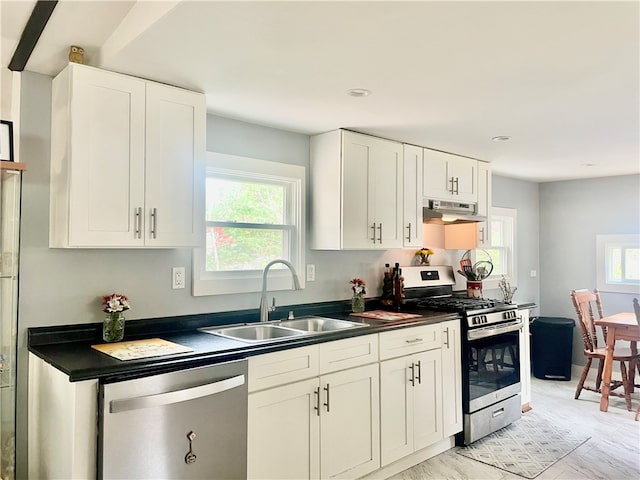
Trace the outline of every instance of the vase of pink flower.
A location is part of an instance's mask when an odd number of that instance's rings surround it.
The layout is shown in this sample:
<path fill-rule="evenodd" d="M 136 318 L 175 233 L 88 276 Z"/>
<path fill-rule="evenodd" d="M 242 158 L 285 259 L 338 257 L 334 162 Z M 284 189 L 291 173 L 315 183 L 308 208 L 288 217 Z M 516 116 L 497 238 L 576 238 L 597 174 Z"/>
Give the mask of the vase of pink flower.
<path fill-rule="evenodd" d="M 103 324 L 103 340 L 106 342 L 117 342 L 122 340 L 124 336 L 124 330 L 125 322 L 124 311 L 130 309 L 130 305 L 126 296 L 121 294 L 114 293 L 110 295 L 103 296 L 102 301 L 102 308 L 105 313 Z"/>
<path fill-rule="evenodd" d="M 357 313 L 364 312 L 365 308 L 365 296 L 366 292 L 365 288 L 366 284 L 363 279 L 357 278 L 353 278 L 350 282 L 353 294 L 352 299 L 352 312 Z"/>

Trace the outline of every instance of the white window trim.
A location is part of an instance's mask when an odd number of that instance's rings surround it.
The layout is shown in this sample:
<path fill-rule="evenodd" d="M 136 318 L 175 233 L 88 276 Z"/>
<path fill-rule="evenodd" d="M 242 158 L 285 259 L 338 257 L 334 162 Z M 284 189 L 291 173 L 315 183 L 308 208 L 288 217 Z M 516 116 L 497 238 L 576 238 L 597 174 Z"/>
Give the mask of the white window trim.
<path fill-rule="evenodd" d="M 512 257 L 509 259 L 510 263 L 508 270 L 509 274 L 505 276 L 505 280 L 509 283 L 511 287 L 517 287 L 517 213 L 517 209 L 501 207 L 491 207 L 489 221 L 494 216 L 502 216 L 512 218 L 513 223 L 512 240 Z M 502 279 L 502 275 L 497 274 L 493 274 L 483 281 L 483 289 L 495 289 L 499 288 L 499 283 Z M 488 228 L 491 228 L 489 224 Z M 492 248 L 490 246 L 486 248 Z"/>
<path fill-rule="evenodd" d="M 297 228 L 292 239 L 292 262 L 298 274 L 301 288 L 305 287 L 304 267 L 305 263 L 306 197 L 305 179 L 306 173 L 305 168 L 301 166 L 213 152 L 207 152 L 207 172 L 220 172 L 241 175 L 256 173 L 263 178 L 267 177 L 275 181 L 286 181 L 292 184 L 292 217 Z M 262 270 L 257 270 L 230 272 L 206 272 L 206 255 L 204 246 L 193 249 L 193 271 L 192 292 L 193 296 L 198 296 L 260 292 L 262 285 Z M 269 269 L 269 291 L 293 289 L 291 273 L 286 269 Z M 204 239 L 205 232 L 203 230 L 202 235 Z"/>
<path fill-rule="evenodd" d="M 597 263 L 596 270 L 597 274 L 596 283 L 598 290 L 605 292 L 624 293 L 640 295 L 640 285 L 611 283 L 606 283 L 606 271 L 607 265 L 606 250 L 608 245 L 623 246 L 640 246 L 640 234 L 623 234 L 621 235 L 596 235 L 596 259 Z"/>

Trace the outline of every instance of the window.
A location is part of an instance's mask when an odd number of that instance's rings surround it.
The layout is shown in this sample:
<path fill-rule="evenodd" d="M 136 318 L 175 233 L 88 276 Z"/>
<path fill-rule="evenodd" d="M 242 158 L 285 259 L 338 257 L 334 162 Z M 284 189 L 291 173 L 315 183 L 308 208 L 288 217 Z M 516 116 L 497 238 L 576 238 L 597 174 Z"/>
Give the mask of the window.
<path fill-rule="evenodd" d="M 629 293 L 640 293 L 640 235 L 596 235 L 597 259 L 597 286 L 599 290 L 608 292 Z"/>
<path fill-rule="evenodd" d="M 483 250 L 479 249 L 476 252 L 476 261 L 491 259 L 493 266 L 493 270 L 490 277 L 484 281 L 488 283 L 487 288 L 493 288 L 493 282 L 497 288 L 497 283 L 503 275 L 514 286 L 517 279 L 515 247 L 516 243 L 515 239 L 517 210 L 508 208 L 493 207 L 491 210 L 490 221 L 490 245 Z"/>
<path fill-rule="evenodd" d="M 208 153 L 206 187 L 206 219 L 205 247 L 194 249 L 194 295 L 211 295 L 260 291 L 262 270 L 267 263 L 279 257 L 291 262 L 300 274 L 301 286 L 305 286 L 302 267 L 304 263 L 304 185 L 305 172 L 304 167 L 224 154 Z M 269 275 L 269 290 L 291 289 L 291 273 L 281 265 L 275 264 Z"/>

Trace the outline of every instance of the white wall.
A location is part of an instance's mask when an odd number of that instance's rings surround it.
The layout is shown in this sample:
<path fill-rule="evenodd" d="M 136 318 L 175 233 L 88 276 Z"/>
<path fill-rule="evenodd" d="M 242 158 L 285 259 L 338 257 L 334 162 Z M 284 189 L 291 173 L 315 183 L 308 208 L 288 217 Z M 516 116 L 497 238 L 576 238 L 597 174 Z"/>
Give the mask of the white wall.
<path fill-rule="evenodd" d="M 544 183 L 540 185 L 540 309 L 542 315 L 565 317 L 577 320 L 570 298 L 570 289 L 596 288 L 596 234 L 638 234 L 640 230 L 640 175 L 631 175 L 569 181 Z M 602 292 L 602 298 L 605 315 L 623 311 L 632 311 L 633 294 L 618 294 Z M 580 328 L 577 324 L 574 330 L 573 364 L 585 364 Z"/>

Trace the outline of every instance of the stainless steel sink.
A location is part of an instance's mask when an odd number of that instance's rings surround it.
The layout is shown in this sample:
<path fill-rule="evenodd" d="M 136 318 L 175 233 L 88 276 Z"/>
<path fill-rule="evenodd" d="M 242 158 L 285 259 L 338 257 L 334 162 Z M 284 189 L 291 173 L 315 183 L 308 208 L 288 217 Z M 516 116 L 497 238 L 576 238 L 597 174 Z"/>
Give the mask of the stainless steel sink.
<path fill-rule="evenodd" d="M 254 323 L 224 327 L 205 327 L 198 330 L 208 333 L 240 341 L 252 343 L 262 343 L 280 341 L 297 337 L 315 335 L 351 328 L 365 327 L 367 324 L 314 316 L 308 316 L 290 320 Z"/>
<path fill-rule="evenodd" d="M 317 332 L 317 333 L 333 331 L 348 328 L 364 327 L 366 324 L 322 317 L 308 316 L 290 320 L 284 320 L 279 322 L 280 326 L 296 329 L 303 330 L 307 332 Z"/>
<path fill-rule="evenodd" d="M 297 330 L 276 325 L 264 324 L 248 324 L 250 325 L 235 326 L 219 328 L 220 327 L 210 327 L 198 329 L 205 332 L 237 340 L 248 342 L 265 342 L 283 340 L 298 336 L 304 335 L 308 332 Z"/>

